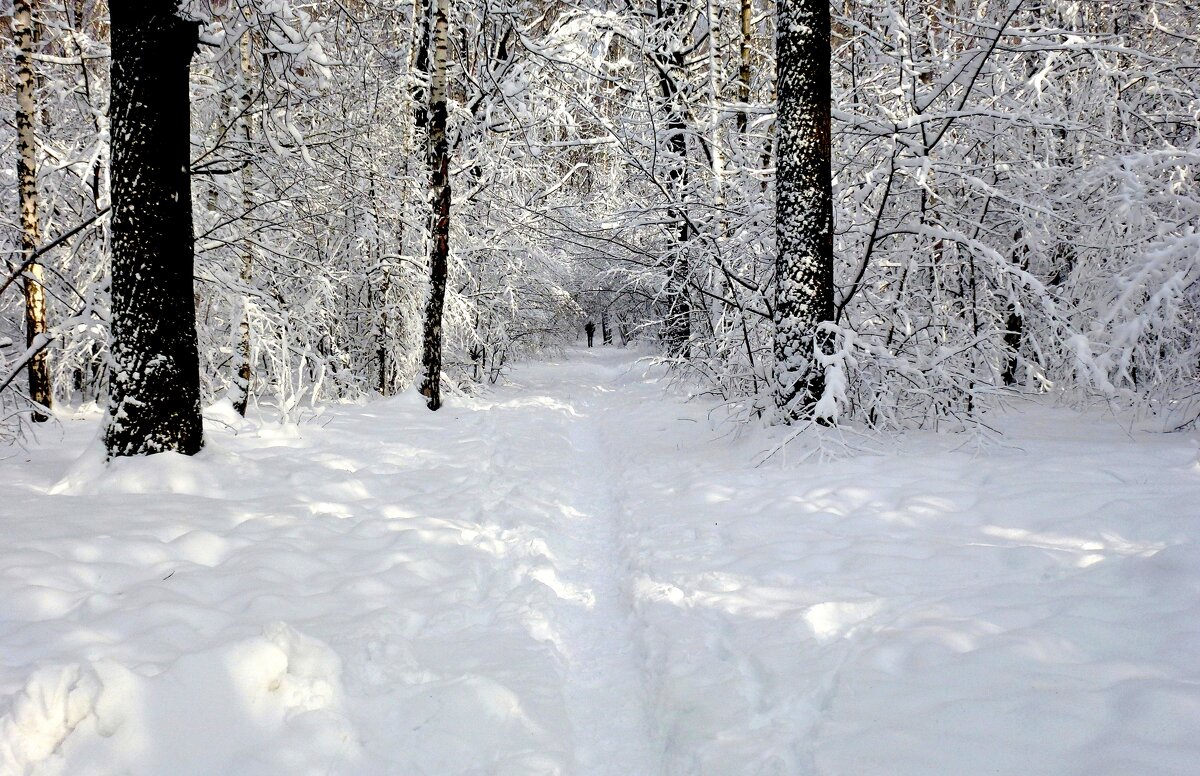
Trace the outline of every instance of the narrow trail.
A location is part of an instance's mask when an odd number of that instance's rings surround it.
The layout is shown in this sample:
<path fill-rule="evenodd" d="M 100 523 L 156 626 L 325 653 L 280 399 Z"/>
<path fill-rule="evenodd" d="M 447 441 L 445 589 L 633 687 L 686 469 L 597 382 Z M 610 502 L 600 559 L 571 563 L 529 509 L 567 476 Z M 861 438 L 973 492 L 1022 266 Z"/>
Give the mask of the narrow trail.
<path fill-rule="evenodd" d="M 629 593 L 629 566 L 623 539 L 623 506 L 614 493 L 619 472 L 605 439 L 605 426 L 618 420 L 620 408 L 609 397 L 613 367 L 600 357 L 588 368 L 576 369 L 566 381 L 561 371 L 527 384 L 525 397 L 538 396 L 546 406 L 559 408 L 559 426 L 570 453 L 565 460 L 559 459 L 559 448 L 542 448 L 543 463 L 533 468 L 544 475 L 521 486 L 542 491 L 556 502 L 557 524 L 546 526 L 558 587 L 568 594 L 553 599 L 553 611 L 543 614 L 556 630 L 556 640 L 564 661 L 563 696 L 573 735 L 575 772 L 581 776 L 654 776 L 663 772 L 662 743 L 655 734 L 653 712 L 646 691 L 646 667 L 639 630 Z"/>

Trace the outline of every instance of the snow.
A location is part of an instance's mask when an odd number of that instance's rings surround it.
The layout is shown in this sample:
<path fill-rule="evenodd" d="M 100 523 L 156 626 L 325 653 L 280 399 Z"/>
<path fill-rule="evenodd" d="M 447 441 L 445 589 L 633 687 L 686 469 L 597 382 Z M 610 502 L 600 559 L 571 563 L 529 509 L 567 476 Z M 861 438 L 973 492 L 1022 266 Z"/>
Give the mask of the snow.
<path fill-rule="evenodd" d="M 1005 435 L 980 447 L 953 435 L 911 435 L 891 449 L 828 462 L 786 463 L 787 449 L 754 467 L 772 441 L 752 433 L 733 439 L 709 421 L 711 405 L 672 398 L 662 374 L 637 363 L 631 351 L 597 348 L 518 368 L 511 384 L 429 413 L 416 395 L 328 410 L 314 422 L 285 427 L 212 409 L 207 448 L 195 459 L 167 454 L 103 465 L 94 452 L 98 420 L 63 420 L 64 431 L 0 461 L 0 775 L 373 774 L 630 776 L 836 774 L 1191 774 L 1200 760 L 1200 514 L 1200 462 L 1196 435 L 1153 435 L 1031 401 L 989 419 Z"/>

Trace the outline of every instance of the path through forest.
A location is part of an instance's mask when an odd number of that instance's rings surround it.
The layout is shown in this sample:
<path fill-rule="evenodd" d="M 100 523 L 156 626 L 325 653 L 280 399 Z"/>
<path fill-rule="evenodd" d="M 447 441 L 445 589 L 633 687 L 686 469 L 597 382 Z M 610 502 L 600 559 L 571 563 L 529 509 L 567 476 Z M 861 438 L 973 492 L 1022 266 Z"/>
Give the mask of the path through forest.
<path fill-rule="evenodd" d="M 208 447 L 194 459 L 169 454 L 101 466 L 95 457 L 97 418 L 82 413 L 0 464 L 0 775 L 169 776 L 310 774 L 480 776 L 806 776 L 810 774 L 1188 774 L 1200 757 L 1200 636 L 1199 447 L 1196 435 L 1150 435 L 1029 400 L 989 420 L 1005 434 L 980 446 L 961 436 L 921 434 L 832 462 L 754 464 L 772 443 L 760 430 L 737 435 L 710 421 L 711 402 L 676 398 L 661 371 L 639 363 L 631 350 L 595 348 L 516 368 L 508 383 L 430 414 L 412 394 L 359 406 L 331 407 L 297 425 L 239 419 L 220 405 L 208 411 Z"/>
<path fill-rule="evenodd" d="M 630 368 L 628 356 L 615 351 L 578 354 L 573 368 L 545 367 L 525 369 L 517 398 L 497 401 L 487 416 L 488 434 L 498 451 L 497 474 L 517 491 L 554 504 L 544 525 L 547 554 L 554 568 L 540 570 L 535 577 L 555 592 L 545 610 L 534 615 L 547 621 L 563 665 L 563 700 L 573 733 L 575 761 L 580 773 L 621 775 L 662 773 L 661 743 L 649 703 L 641 629 L 634 612 L 627 551 L 625 507 L 616 494 L 623 470 L 609 438 L 629 439 L 641 436 L 625 426 L 622 408 L 626 398 L 611 384 Z M 528 419 L 514 423 L 508 413 L 532 407 Z M 547 432 L 561 444 L 547 444 Z"/>

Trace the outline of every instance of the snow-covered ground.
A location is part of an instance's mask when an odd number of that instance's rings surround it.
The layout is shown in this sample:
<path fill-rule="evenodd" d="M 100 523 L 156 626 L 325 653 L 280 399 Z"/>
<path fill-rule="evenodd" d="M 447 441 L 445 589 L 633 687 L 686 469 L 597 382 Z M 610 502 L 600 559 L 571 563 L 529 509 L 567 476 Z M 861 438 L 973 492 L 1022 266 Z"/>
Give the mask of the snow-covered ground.
<path fill-rule="evenodd" d="M 764 448 L 761 438 L 730 440 L 708 422 L 709 405 L 677 401 L 628 352 L 596 349 L 521 368 L 508 386 L 429 414 L 410 396 L 329 412 L 299 427 L 209 425 L 209 447 L 195 459 L 166 455 L 101 467 L 83 452 L 96 433 L 96 420 L 67 422 L 28 451 L 10 450 L 0 462 L 0 774 L 262 775 L 611 776 L 1135 775 L 1200 773 L 1200 469 L 1196 436 L 1131 433 L 1111 421 L 1026 403 L 993 420 L 1005 437 L 982 449 L 953 436 L 914 435 L 892 451 L 825 463 L 752 465 Z"/>

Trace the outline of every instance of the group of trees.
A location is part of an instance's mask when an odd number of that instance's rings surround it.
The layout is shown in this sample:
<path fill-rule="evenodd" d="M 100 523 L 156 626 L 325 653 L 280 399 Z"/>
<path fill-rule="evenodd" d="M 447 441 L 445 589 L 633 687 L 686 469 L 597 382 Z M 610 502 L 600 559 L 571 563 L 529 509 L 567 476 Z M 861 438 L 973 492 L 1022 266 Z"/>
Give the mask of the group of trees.
<path fill-rule="evenodd" d="M 393 393 L 417 380 L 436 409 L 443 372 L 457 384 L 495 379 L 510 359 L 561 340 L 580 315 L 566 254 L 496 207 L 487 194 L 492 186 L 530 185 L 512 143 L 518 128 L 486 137 L 486 122 L 523 107 L 502 81 L 514 61 L 515 22 L 510 13 L 485 4 L 460 17 L 445 4 L 245 2 L 56 2 L 37 0 L 12 20 L 31 29 L 26 48 L 17 47 L 17 74 L 27 72 L 28 153 L 31 185 L 20 188 L 20 199 L 42 209 L 32 220 L 49 240 L 9 222 L 8 287 L 45 290 L 38 337 L 11 330 L 11 316 L 33 306 L 0 298 L 0 399 L 6 419 L 40 417 L 52 403 L 107 402 L 109 451 L 118 454 L 199 447 L 199 405 L 226 399 L 239 413 L 259 401 L 288 416 L 305 403 Z M 26 389 L 35 366 L 44 370 L 43 393 Z M 452 181 L 462 182 L 451 233 Z"/>
<path fill-rule="evenodd" d="M 570 96 L 570 114 L 601 149 L 593 152 L 612 189 L 606 195 L 581 197 L 571 218 L 554 211 L 560 234 L 582 246 L 613 289 L 643 296 L 642 320 L 655 322 L 667 357 L 744 416 L 854 420 L 877 429 L 969 426 L 1003 392 L 1061 390 L 1153 411 L 1170 428 L 1193 419 L 1200 357 L 1197 169 L 1200 105 L 1197 21 L 1188 4 L 1171 0 L 1079 3 L 1072 0 L 838 0 L 831 3 L 710 1 L 635 6 L 577 14 L 560 27 L 552 74 Z M 831 171 L 825 175 L 822 122 L 825 105 L 831 113 Z M 816 20 L 830 13 L 827 39 Z"/>
<path fill-rule="evenodd" d="M 1071 389 L 1187 420 L 1198 377 L 1200 96 L 1195 15 L 1183 0 L 580 0 L 550 3 L 531 0 L 188 0 L 15 0 L 10 19 L 11 69 L 0 74 L 0 111 L 14 117 L 0 147 L 4 274 L 0 286 L 0 419 L 39 420 L 53 403 L 108 403 L 108 449 L 116 454 L 200 446 L 199 406 L 224 399 L 241 413 L 254 402 L 289 416 L 308 403 L 391 394 L 413 384 L 436 410 L 443 392 L 494 379 L 511 359 L 574 338 L 584 317 L 599 321 L 607 339 L 655 341 L 664 359 L 744 417 L 857 421 L 880 429 L 969 424 L 1003 390 Z"/>

